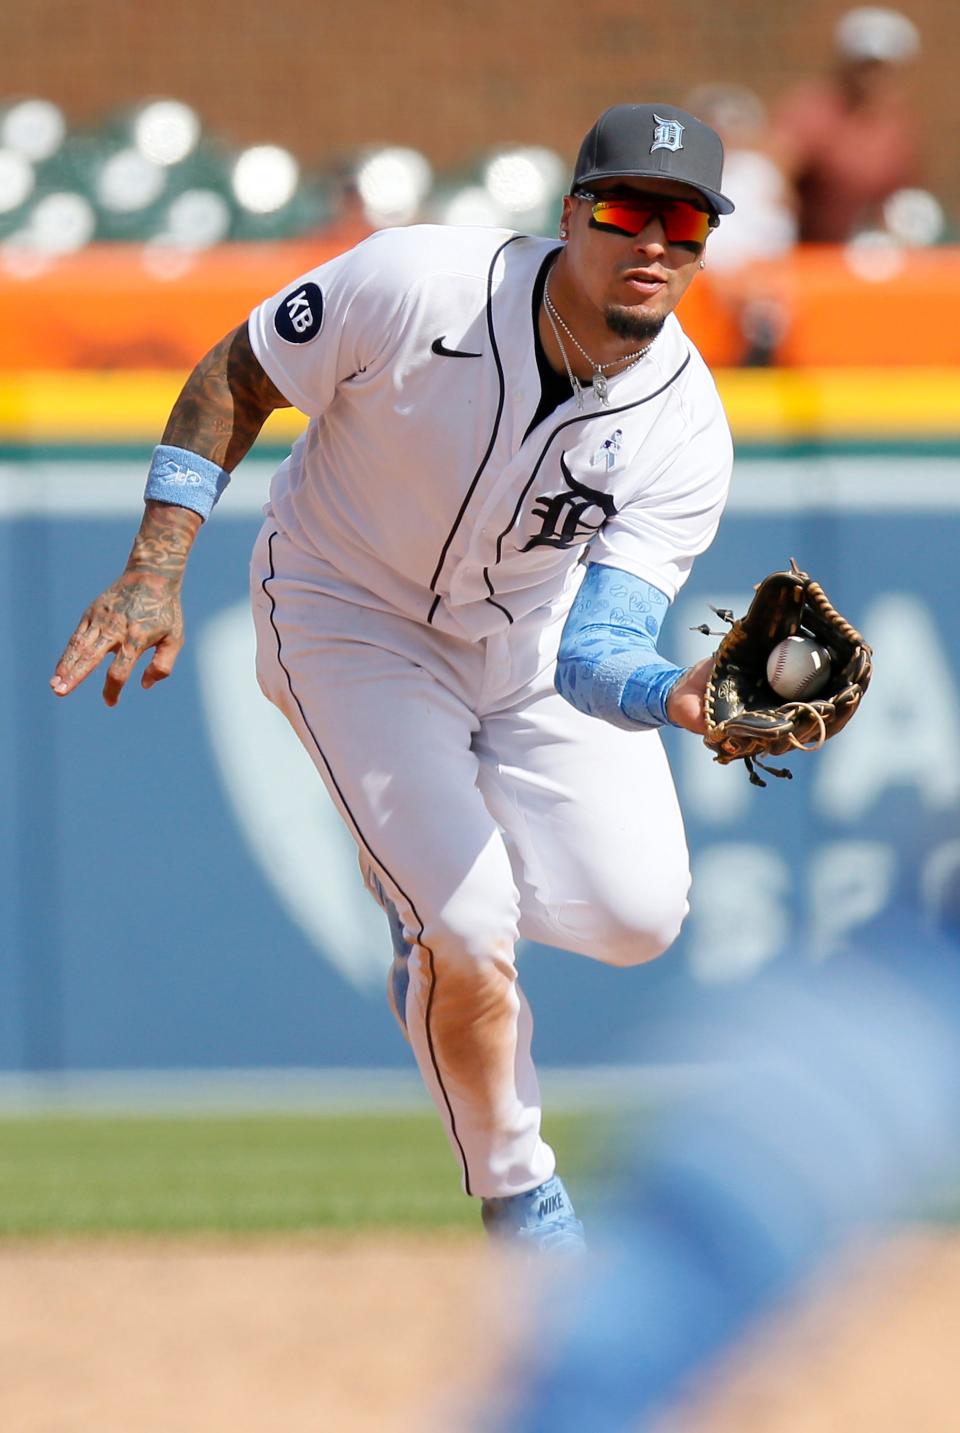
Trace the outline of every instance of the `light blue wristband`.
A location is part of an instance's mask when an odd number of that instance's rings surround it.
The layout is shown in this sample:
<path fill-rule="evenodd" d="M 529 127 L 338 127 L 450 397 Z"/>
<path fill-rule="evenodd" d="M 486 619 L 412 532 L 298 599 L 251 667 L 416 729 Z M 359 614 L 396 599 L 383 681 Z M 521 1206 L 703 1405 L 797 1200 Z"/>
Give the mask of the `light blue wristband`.
<path fill-rule="evenodd" d="M 230 474 L 212 461 L 188 450 L 173 446 L 160 444 L 154 450 L 144 493 L 144 499 L 184 507 L 197 513 L 206 520 L 230 480 Z"/>

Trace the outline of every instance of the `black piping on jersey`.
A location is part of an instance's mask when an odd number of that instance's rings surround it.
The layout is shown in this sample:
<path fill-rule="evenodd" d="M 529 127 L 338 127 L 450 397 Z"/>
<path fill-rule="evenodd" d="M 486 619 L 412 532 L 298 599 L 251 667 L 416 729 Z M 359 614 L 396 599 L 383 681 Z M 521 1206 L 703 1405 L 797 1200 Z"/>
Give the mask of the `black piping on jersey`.
<path fill-rule="evenodd" d="M 531 323 L 534 341 L 535 357 L 540 380 L 541 392 L 537 406 L 523 436 L 524 443 L 535 428 L 547 420 L 556 409 L 569 401 L 571 396 L 569 379 L 565 371 L 559 373 L 553 369 L 546 354 L 539 331 L 539 318 L 548 275 L 560 252 L 558 248 L 547 254 L 534 283 L 531 296 Z"/>
<path fill-rule="evenodd" d="M 492 310 L 494 269 L 498 259 L 507 247 L 522 236 L 514 235 L 500 246 L 492 257 L 488 271 L 486 309 L 488 334 L 497 371 L 499 390 L 497 410 L 487 447 L 467 490 L 453 524 L 442 547 L 437 565 L 429 585 L 430 590 L 436 594 L 427 617 L 427 623 L 431 625 L 440 600 L 436 589 L 449 549 L 491 455 L 498 434 L 503 412 L 505 396 L 505 385 L 503 368 L 495 335 Z"/>
<path fill-rule="evenodd" d="M 441 1075 L 431 1032 L 431 1016 L 437 980 L 433 950 L 423 943 L 424 924 L 410 896 L 393 876 L 371 847 L 359 826 L 308 719 L 302 703 L 294 688 L 291 673 L 283 661 L 281 636 L 275 620 L 276 604 L 274 596 L 267 588 L 267 582 L 276 577 L 273 556 L 273 541 L 278 534 L 274 530 L 268 541 L 270 572 L 261 582 L 262 590 L 270 602 L 270 623 L 276 638 L 278 663 L 286 678 L 291 697 L 295 703 L 308 733 L 358 842 L 408 904 L 419 927 L 417 943 L 428 957 L 430 987 L 425 1010 L 425 1032 L 432 1066 L 448 1113 L 452 1137 L 458 1149 L 463 1167 L 465 1192 L 471 1196 L 470 1176 L 465 1151 L 458 1134 L 454 1112 Z"/>
<path fill-rule="evenodd" d="M 516 524 L 528 492 L 536 478 L 552 442 L 560 433 L 571 426 L 598 418 L 609 418 L 642 405 L 660 396 L 681 376 L 691 359 L 689 350 L 684 361 L 671 377 L 657 389 L 642 398 L 616 408 L 607 408 L 595 413 L 581 414 L 566 420 L 555 428 L 548 437 L 527 482 L 519 495 L 514 512 L 509 523 L 497 538 L 495 566 L 501 562 L 503 542 Z M 483 576 L 490 595 L 484 600 L 508 616 L 509 621 L 513 623 L 513 616 L 499 603 L 494 600 L 495 588 L 490 578 L 490 566 L 484 566 Z"/>

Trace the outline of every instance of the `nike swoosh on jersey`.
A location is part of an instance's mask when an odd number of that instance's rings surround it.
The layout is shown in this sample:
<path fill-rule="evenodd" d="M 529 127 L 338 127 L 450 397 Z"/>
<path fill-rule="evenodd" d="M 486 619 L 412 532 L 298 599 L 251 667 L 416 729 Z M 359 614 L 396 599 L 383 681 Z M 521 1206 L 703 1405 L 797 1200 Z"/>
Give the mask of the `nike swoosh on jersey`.
<path fill-rule="evenodd" d="M 441 356 L 469 358 L 482 357 L 482 353 L 478 353 L 449 348 L 445 344 L 445 339 L 446 335 L 442 335 L 434 340 L 431 346 L 431 351 L 435 354 Z"/>

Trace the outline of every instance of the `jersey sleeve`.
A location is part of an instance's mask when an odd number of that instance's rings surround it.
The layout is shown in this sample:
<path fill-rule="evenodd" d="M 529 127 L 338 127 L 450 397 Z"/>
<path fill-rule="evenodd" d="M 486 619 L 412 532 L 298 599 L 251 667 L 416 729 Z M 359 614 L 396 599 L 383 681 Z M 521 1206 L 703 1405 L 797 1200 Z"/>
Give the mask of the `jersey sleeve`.
<path fill-rule="evenodd" d="M 709 547 L 715 535 L 729 492 L 733 458 L 732 439 L 718 399 L 716 411 L 709 421 L 686 438 L 673 460 L 645 489 L 605 524 L 591 544 L 589 561 L 622 569 L 652 584 L 673 601 L 689 575 L 696 557 Z"/>
<path fill-rule="evenodd" d="M 320 417 L 333 400 L 338 384 L 375 364 L 387 345 L 403 303 L 403 286 L 390 282 L 390 265 L 377 260 L 374 238 L 312 270 L 254 308 L 247 323 L 252 350 L 269 377 L 287 400 L 311 418 Z"/>

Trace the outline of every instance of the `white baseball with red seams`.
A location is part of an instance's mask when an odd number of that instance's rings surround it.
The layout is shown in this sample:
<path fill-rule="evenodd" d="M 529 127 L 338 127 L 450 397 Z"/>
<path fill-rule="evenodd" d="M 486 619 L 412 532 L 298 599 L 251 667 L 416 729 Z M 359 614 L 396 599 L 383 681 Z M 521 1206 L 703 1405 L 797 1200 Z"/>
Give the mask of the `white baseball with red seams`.
<path fill-rule="evenodd" d="M 804 700 L 812 697 L 822 690 L 830 675 L 831 661 L 828 651 L 813 639 L 800 635 L 793 635 L 782 640 L 770 652 L 767 663 L 767 676 L 770 686 L 777 695 L 786 700 Z"/>

